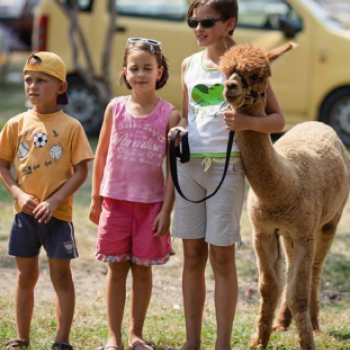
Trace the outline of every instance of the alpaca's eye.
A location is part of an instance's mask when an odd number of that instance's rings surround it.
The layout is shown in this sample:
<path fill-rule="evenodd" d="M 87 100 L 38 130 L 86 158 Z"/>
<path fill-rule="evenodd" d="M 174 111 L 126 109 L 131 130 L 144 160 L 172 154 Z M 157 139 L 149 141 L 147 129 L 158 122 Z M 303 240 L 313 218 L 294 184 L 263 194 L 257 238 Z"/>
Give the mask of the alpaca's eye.
<path fill-rule="evenodd" d="M 256 81 L 259 80 L 259 75 L 258 74 L 254 74 L 250 76 L 250 78 L 252 81 Z"/>

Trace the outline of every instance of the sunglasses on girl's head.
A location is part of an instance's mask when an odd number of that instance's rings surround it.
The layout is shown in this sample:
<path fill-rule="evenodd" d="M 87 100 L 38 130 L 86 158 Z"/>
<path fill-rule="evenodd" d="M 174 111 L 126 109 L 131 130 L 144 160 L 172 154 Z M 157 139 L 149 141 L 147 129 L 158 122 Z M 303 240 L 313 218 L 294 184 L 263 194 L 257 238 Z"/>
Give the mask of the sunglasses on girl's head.
<path fill-rule="evenodd" d="M 209 17 L 199 21 L 200 20 L 192 19 L 194 18 L 189 18 L 187 21 L 189 27 L 192 28 L 197 28 L 198 24 L 202 24 L 200 25 L 204 28 L 210 28 L 214 26 L 215 26 L 216 22 L 222 21 L 225 19 L 223 18 L 213 18 Z"/>
<path fill-rule="evenodd" d="M 161 42 L 153 39 L 142 38 L 136 37 L 132 37 L 127 39 L 127 43 L 126 46 L 128 46 L 128 44 L 143 41 L 148 43 L 154 47 L 159 47 L 160 50 L 161 48 Z"/>

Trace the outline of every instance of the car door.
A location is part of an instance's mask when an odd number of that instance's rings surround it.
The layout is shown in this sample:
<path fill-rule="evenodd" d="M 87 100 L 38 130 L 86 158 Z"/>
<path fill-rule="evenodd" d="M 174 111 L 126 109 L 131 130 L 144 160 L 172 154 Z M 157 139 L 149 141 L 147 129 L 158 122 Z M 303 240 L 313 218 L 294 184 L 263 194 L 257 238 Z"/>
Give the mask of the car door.
<path fill-rule="evenodd" d="M 305 14 L 296 10 L 293 6 L 293 0 L 284 1 L 282 0 L 239 0 L 239 15 L 238 26 L 234 35 L 235 40 L 239 43 L 251 43 L 264 49 L 269 50 L 278 47 L 291 40 L 298 44 L 297 48 L 272 65 L 272 77 L 271 82 L 285 116 L 287 123 L 293 124 L 304 119 L 308 109 L 307 105 L 310 93 L 313 70 L 311 66 L 312 35 L 310 26 L 306 25 L 306 21 Z M 288 29 L 291 25 L 295 30 L 295 37 Z"/>

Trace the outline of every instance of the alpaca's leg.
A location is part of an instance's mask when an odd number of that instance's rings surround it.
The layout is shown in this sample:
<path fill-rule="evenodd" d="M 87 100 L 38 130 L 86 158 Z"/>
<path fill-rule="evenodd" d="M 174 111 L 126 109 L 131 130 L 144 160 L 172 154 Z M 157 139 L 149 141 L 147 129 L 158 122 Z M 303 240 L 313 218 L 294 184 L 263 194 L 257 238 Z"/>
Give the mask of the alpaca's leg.
<path fill-rule="evenodd" d="M 315 250 L 315 239 L 314 234 L 305 238 L 301 238 L 297 240 L 293 240 L 294 249 L 293 254 L 293 260 L 288 272 L 287 291 L 287 300 L 288 306 L 292 313 L 296 326 L 299 337 L 300 349 L 303 350 L 314 350 L 316 349 L 313 337 L 313 332 L 309 310 L 312 273 L 312 268 Z"/>
<path fill-rule="evenodd" d="M 319 313 L 319 307 L 318 294 L 319 286 L 322 274 L 322 270 L 325 259 L 331 247 L 336 231 L 337 226 L 341 216 L 341 213 L 338 213 L 336 217 L 331 221 L 324 225 L 318 233 L 317 231 L 316 242 L 316 246 L 315 257 L 313 265 L 312 286 L 311 293 L 310 308 L 310 312 L 311 320 L 314 331 L 318 331 L 319 329 L 318 317 Z"/>
<path fill-rule="evenodd" d="M 278 316 L 275 321 L 274 323 L 273 330 L 280 331 L 286 331 L 290 325 L 290 324 L 292 320 L 292 315 L 290 310 L 288 307 L 286 298 L 287 288 L 287 284 L 286 282 L 282 295 L 281 303 Z M 285 250 L 287 258 L 287 269 L 288 271 L 291 264 L 292 259 L 293 255 L 293 242 L 291 238 L 289 237 L 282 237 L 284 242 Z"/>
<path fill-rule="evenodd" d="M 256 253 L 258 258 L 259 268 L 259 285 L 261 297 L 260 300 L 260 309 L 257 327 L 257 333 L 253 338 L 250 344 L 250 347 L 257 348 L 262 345 L 265 347 L 268 345 L 269 340 L 272 330 L 272 324 L 274 315 L 278 302 L 282 287 L 282 253 L 278 235 L 274 233 L 269 234 L 261 233 L 254 235 L 254 244 Z"/>

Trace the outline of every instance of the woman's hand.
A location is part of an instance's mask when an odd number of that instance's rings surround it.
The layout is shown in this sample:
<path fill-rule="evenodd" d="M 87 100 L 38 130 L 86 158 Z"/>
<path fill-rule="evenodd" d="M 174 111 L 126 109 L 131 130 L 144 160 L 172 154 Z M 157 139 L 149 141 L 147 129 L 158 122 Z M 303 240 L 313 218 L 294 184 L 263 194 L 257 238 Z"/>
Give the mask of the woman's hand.
<path fill-rule="evenodd" d="M 241 131 L 250 129 L 248 124 L 252 121 L 251 117 L 244 114 L 242 114 L 232 110 L 226 110 L 224 113 L 224 119 L 226 126 L 227 130 L 236 131 Z"/>
<path fill-rule="evenodd" d="M 173 131 L 178 130 L 182 132 L 187 132 L 188 134 L 188 130 L 185 128 L 181 126 L 178 126 L 171 128 L 168 133 L 168 141 L 170 142 L 171 135 Z M 180 143 L 180 138 L 178 133 L 175 144 L 176 147 L 178 147 Z"/>
<path fill-rule="evenodd" d="M 102 197 L 97 198 L 99 199 L 92 199 L 90 207 L 89 216 L 90 221 L 91 221 L 97 225 L 99 224 L 99 219 L 101 214 L 102 208 Z"/>
<path fill-rule="evenodd" d="M 161 210 L 156 217 L 154 221 L 153 226 L 154 237 L 160 237 L 164 236 L 168 231 L 169 233 L 170 223 L 170 214 L 165 211 Z"/>

